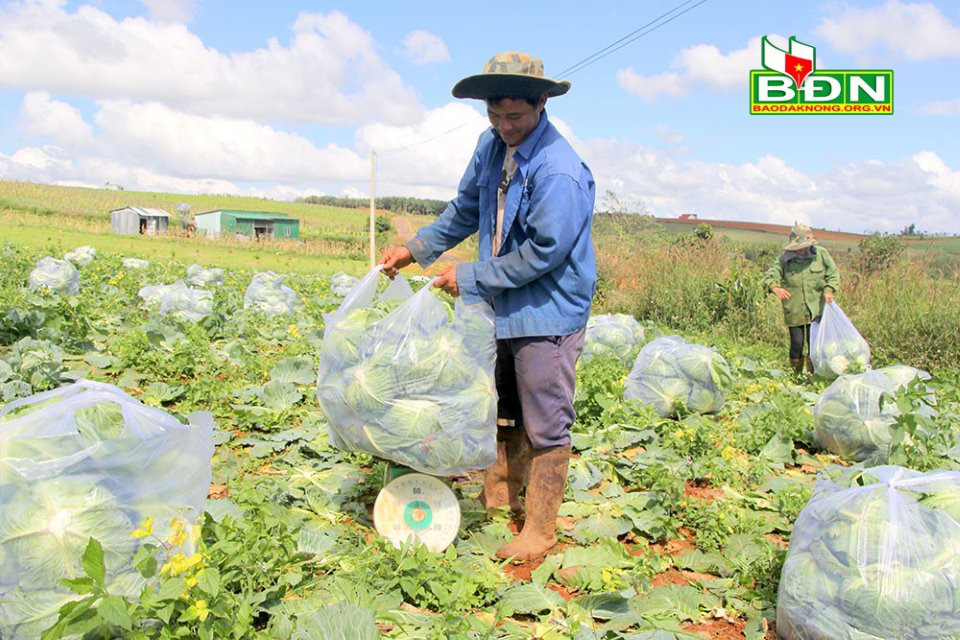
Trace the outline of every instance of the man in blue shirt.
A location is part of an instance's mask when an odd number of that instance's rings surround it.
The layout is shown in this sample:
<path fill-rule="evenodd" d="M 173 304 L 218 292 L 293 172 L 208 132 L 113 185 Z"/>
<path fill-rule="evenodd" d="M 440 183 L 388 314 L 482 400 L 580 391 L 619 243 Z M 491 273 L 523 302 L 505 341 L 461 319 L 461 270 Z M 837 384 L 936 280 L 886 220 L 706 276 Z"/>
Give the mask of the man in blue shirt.
<path fill-rule="evenodd" d="M 524 561 L 543 555 L 556 544 L 556 516 L 563 497 L 571 449 L 570 428 L 574 420 L 575 364 L 580 354 L 596 281 L 595 258 L 591 231 L 595 189 L 592 173 L 550 121 L 544 108 L 548 98 L 565 94 L 571 85 L 544 77 L 542 61 L 525 53 L 505 52 L 487 62 L 482 73 L 462 79 L 452 90 L 456 98 L 484 99 L 492 127 L 481 135 L 454 198 L 434 223 L 422 229 L 404 246 L 387 248 L 380 260 L 390 277 L 414 261 L 426 268 L 444 252 L 476 232 L 479 236 L 479 261 L 449 266 L 432 283 L 469 304 L 486 301 L 494 305 L 497 345 L 496 381 L 498 394 L 497 461 L 486 471 L 481 499 L 486 508 L 509 506 L 517 516 L 526 508 L 521 534 L 497 552 L 500 557 Z M 519 500 L 525 485 L 525 504 Z"/>

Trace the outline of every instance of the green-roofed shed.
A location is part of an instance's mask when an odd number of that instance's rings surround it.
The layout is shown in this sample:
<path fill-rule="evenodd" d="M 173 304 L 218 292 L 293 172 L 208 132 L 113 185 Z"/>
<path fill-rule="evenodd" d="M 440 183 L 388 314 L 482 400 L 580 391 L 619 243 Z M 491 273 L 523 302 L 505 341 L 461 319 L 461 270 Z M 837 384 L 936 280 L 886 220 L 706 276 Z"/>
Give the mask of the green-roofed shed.
<path fill-rule="evenodd" d="M 246 236 L 256 240 L 267 239 L 299 239 L 299 220 L 283 213 L 273 212 L 238 210 L 215 210 L 195 215 L 196 229 L 203 232 L 208 236 L 215 237 L 223 233 Z"/>

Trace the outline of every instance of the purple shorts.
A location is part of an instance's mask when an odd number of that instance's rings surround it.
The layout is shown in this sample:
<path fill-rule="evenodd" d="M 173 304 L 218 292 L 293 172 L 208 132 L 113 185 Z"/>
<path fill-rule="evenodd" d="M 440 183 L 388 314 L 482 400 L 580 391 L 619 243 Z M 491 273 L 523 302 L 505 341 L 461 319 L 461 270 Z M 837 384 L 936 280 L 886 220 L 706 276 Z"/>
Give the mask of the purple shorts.
<path fill-rule="evenodd" d="M 504 425 L 511 421 L 525 429 L 534 449 L 542 449 L 571 445 L 570 428 L 575 419 L 574 398 L 576 375 L 576 364 L 584 343 L 585 327 L 567 336 L 540 336 L 497 340 L 498 351 L 495 374 L 498 397 L 498 425 Z"/>

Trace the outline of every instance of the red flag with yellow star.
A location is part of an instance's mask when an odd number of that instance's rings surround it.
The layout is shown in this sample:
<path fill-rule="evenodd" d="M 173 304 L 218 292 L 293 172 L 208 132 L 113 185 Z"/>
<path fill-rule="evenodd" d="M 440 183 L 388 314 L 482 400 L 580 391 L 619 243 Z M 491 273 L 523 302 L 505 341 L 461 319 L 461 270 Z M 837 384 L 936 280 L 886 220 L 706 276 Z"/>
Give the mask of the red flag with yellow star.
<path fill-rule="evenodd" d="M 804 81 L 815 69 L 815 48 L 802 42 L 797 41 L 795 37 L 791 36 L 788 43 L 788 50 L 784 50 L 771 43 L 765 35 L 762 39 L 762 65 L 767 69 L 787 75 L 793 79 L 797 88 L 801 87 Z"/>

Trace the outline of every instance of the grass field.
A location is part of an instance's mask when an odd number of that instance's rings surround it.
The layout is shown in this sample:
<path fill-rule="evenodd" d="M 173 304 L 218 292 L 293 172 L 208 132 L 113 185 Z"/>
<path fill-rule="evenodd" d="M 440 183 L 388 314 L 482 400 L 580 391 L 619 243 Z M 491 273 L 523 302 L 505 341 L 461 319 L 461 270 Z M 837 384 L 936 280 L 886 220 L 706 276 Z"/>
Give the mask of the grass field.
<path fill-rule="evenodd" d="M 746 244 L 771 245 L 782 245 L 785 241 L 785 235 L 768 231 L 712 226 L 715 235 L 724 236 L 735 242 Z M 960 253 L 960 237 L 932 237 L 928 239 L 913 238 L 904 240 L 907 250 L 914 255 L 921 255 L 928 252 L 937 252 Z M 858 241 L 831 238 L 820 241 L 833 253 L 856 251 L 858 245 Z M 667 233 L 672 234 L 690 233 L 695 226 L 688 223 L 674 222 L 659 222 Z"/>
<path fill-rule="evenodd" d="M 212 266 L 298 273 L 332 273 L 341 269 L 356 276 L 367 269 L 368 211 L 228 195 L 185 195 L 120 191 L 0 181 L 0 222 L 5 226 L 4 239 L 48 252 L 57 257 L 79 245 L 92 245 L 100 251 L 132 256 L 169 259 Z M 187 238 L 170 235 L 157 237 L 113 235 L 110 224 L 110 210 L 130 205 L 163 208 L 175 217 L 177 203 L 189 203 L 193 213 L 222 208 L 279 211 L 301 219 L 302 242 L 249 243 L 226 240 L 209 241 L 200 237 Z M 382 233 L 377 242 L 383 244 L 391 237 Z"/>

